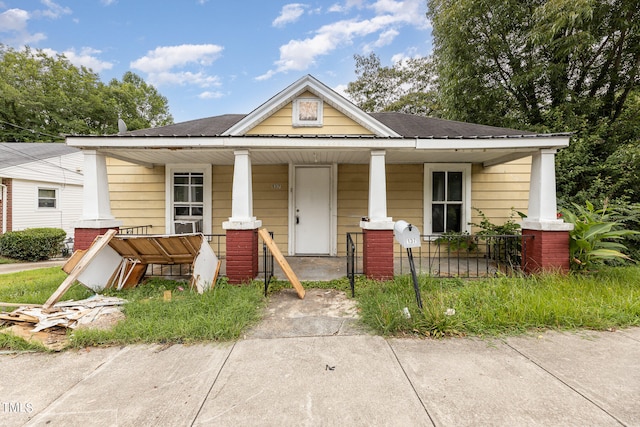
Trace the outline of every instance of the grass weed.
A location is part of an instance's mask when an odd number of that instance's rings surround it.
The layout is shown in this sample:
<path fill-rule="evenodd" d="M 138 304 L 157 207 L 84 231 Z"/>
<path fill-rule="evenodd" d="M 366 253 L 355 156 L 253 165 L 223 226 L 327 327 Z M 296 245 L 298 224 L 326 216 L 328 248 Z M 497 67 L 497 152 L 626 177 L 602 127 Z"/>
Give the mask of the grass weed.
<path fill-rule="evenodd" d="M 545 275 L 526 277 L 471 279 L 419 277 L 423 308 L 418 309 L 411 276 L 400 276 L 391 281 L 379 282 L 360 277 L 356 279 L 356 298 L 362 322 L 383 336 L 418 336 L 437 337 L 470 335 L 477 336 L 494 336 L 546 329 L 613 329 L 640 325 L 640 266 L 602 268 L 589 274 Z M 249 285 L 231 286 L 223 279 L 211 290 L 201 295 L 189 289 L 185 282 L 154 278 L 135 288 L 121 291 L 109 290 L 104 293 L 128 300 L 123 309 L 125 317 L 110 330 L 95 330 L 87 329 L 71 331 L 71 346 L 77 347 L 142 343 L 192 343 L 210 341 L 227 341 L 237 339 L 252 325 L 259 321 L 265 302 L 263 283 L 258 280 Z M 0 302 L 44 303 L 66 277 L 65 273 L 56 267 L 0 275 Z M 0 333 L 0 348 L 16 350 L 42 350 L 40 346 L 29 344 L 18 338 Z M 305 288 L 329 288 L 341 290 L 351 297 L 349 281 L 345 278 L 328 282 L 303 282 Z M 63 296 L 63 300 L 88 298 L 93 292 L 77 283 Z M 289 282 L 275 280 L 269 285 L 269 294 L 291 286 Z M 165 291 L 171 291 L 171 301 L 164 300 Z"/>
<path fill-rule="evenodd" d="M 478 280 L 439 279 L 423 276 L 419 277 L 423 308 L 418 309 L 412 282 L 409 277 L 399 277 L 394 280 L 361 287 L 356 294 L 361 310 L 363 322 L 383 335 L 399 335 L 412 334 L 436 337 L 458 335 L 492 336 L 506 334 L 514 334 L 537 329 L 573 329 L 580 328 L 600 330 L 640 325 L 640 267 L 618 267 L 604 269 L 593 274 L 547 275 L 513 278 L 504 277 Z M 405 306 L 409 310 L 410 318 L 404 314 Z"/>

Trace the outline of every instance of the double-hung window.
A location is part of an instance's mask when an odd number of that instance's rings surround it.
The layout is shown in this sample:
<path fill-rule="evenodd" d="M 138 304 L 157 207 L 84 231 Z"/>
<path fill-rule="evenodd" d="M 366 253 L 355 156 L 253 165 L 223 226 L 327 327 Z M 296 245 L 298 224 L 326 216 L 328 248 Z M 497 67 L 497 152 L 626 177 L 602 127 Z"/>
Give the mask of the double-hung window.
<path fill-rule="evenodd" d="M 174 219 L 202 219 L 203 215 L 204 195 L 204 181 L 202 172 L 175 172 L 173 178 L 174 192 Z"/>
<path fill-rule="evenodd" d="M 55 209 L 57 206 L 57 190 L 49 188 L 38 188 L 38 208 L 51 208 Z"/>
<path fill-rule="evenodd" d="M 211 232 L 211 178 L 212 170 L 210 165 L 182 165 L 176 164 L 166 166 L 166 221 L 167 233 L 181 233 L 202 232 L 206 234 Z"/>
<path fill-rule="evenodd" d="M 425 234 L 440 234 L 448 232 L 460 232 L 469 231 L 471 192 L 471 164 L 425 164 L 424 208 L 425 216 Z"/>

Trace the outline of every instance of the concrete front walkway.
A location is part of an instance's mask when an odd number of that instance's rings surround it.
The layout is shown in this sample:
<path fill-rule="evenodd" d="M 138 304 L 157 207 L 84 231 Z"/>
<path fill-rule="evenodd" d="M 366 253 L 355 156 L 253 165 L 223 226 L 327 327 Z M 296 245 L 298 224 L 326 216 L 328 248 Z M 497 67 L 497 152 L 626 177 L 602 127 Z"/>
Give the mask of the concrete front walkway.
<path fill-rule="evenodd" d="M 0 354 L 2 373 L 0 384 L 0 426 L 181 426 L 203 425 L 232 426 L 538 426 L 640 426 L 640 327 L 613 332 L 546 333 L 501 339 L 387 339 L 369 334 L 356 323 L 357 311 L 344 295 L 332 290 L 309 289 L 304 300 L 299 300 L 290 289 L 272 296 L 263 321 L 235 343 L 189 345 L 135 345 L 120 347 L 94 348 L 51 354 Z"/>

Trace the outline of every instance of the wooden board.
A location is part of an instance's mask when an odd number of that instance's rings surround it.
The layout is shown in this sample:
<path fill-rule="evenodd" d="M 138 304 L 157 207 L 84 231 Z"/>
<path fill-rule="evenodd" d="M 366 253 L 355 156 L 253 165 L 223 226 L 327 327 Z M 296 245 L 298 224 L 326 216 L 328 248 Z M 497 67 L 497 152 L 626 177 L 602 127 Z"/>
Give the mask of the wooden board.
<path fill-rule="evenodd" d="M 295 274 L 271 237 L 265 228 L 260 228 L 258 232 L 260 236 L 268 247 L 276 260 L 295 289 L 300 299 L 303 299 L 305 295 L 305 291 Z"/>
<path fill-rule="evenodd" d="M 82 258 L 75 266 L 71 272 L 55 292 L 50 297 L 43 306 L 44 310 L 49 310 L 74 283 L 82 272 L 91 261 L 102 249 L 108 245 L 110 240 L 117 234 L 116 230 L 111 229 L 106 232 L 99 241 L 95 241 Z"/>

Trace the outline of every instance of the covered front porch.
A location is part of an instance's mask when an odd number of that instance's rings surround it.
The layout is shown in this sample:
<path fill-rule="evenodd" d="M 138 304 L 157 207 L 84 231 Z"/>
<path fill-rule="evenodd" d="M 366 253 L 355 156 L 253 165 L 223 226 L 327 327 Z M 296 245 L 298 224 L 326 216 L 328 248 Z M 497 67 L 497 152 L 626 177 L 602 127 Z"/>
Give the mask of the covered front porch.
<path fill-rule="evenodd" d="M 178 169 L 189 162 L 204 161 L 208 168 L 227 168 L 231 177 L 230 216 L 216 225 L 212 221 L 216 216 L 210 200 L 204 209 L 212 213 L 203 217 L 202 233 L 224 235 L 224 244 L 213 248 L 225 259 L 224 272 L 232 282 L 241 282 L 257 277 L 260 266 L 260 250 L 256 234 L 258 228 L 276 229 L 276 235 L 284 254 L 291 257 L 317 255 L 300 251 L 296 241 L 301 216 L 297 205 L 295 172 L 297 168 L 325 166 L 329 172 L 328 202 L 330 209 L 328 228 L 318 231 L 320 237 L 329 243 L 328 249 L 320 255 L 327 258 L 345 256 L 346 232 L 362 232 L 362 247 L 363 273 L 372 278 L 388 278 L 398 273 L 397 250 L 393 241 L 393 220 L 409 220 L 428 234 L 430 213 L 420 200 L 420 214 L 411 213 L 405 216 L 396 190 L 404 184 L 396 183 L 391 195 L 387 190 L 388 181 L 399 181 L 403 171 L 412 168 L 422 172 L 422 162 L 435 159 L 442 162 L 431 163 L 451 165 L 454 159 L 465 164 L 479 164 L 479 168 L 490 167 L 518 156 L 531 155 L 530 180 L 528 196 L 528 216 L 523 225 L 524 233 L 549 232 L 554 236 L 561 232 L 560 239 L 566 239 L 567 225 L 556 218 L 554 148 L 546 148 L 559 142 L 548 138 L 538 138 L 537 143 L 544 147 L 532 152 L 513 146 L 523 144 L 518 140 L 487 139 L 494 148 L 472 149 L 466 140 L 454 141 L 449 145 L 467 147 L 445 151 L 440 147 L 426 149 L 422 140 L 398 141 L 395 147 L 382 150 L 375 148 L 375 140 L 357 142 L 361 147 L 343 148 L 294 148 L 284 149 L 287 144 L 274 148 L 255 147 L 251 149 L 186 147 L 148 150 L 137 146 L 137 139 L 124 138 L 118 147 L 102 148 L 99 137 L 75 144 L 84 146 L 85 170 L 95 173 L 85 173 L 85 195 L 83 217 L 76 230 L 76 250 L 89 245 L 96 235 L 107 229 L 131 225 L 131 218 L 125 223 L 112 214 L 106 158 L 116 158 L 144 168 Z M 266 191 L 280 191 L 287 194 L 283 200 L 286 211 L 285 217 L 260 218 L 254 215 L 255 184 Z M 338 170 L 357 167 L 365 172 L 366 202 L 363 211 L 345 209 L 352 192 L 346 184 L 354 175 L 338 174 Z M 284 165 L 289 171 L 289 179 L 281 184 L 257 182 L 253 170 L 255 166 Z M 167 192 L 167 205 L 164 228 L 155 226 L 152 232 L 156 234 L 171 234 L 176 232 L 170 204 L 171 193 Z M 396 218 L 389 215 L 389 199 L 396 201 L 392 208 Z M 543 261 L 536 261 L 532 270 L 545 266 Z M 247 144 L 245 138 L 236 138 L 232 142 Z M 338 197 L 339 188 L 346 188 L 344 196 Z M 340 272 L 340 268 L 327 267 L 331 271 Z M 470 217 L 467 212 L 464 221 L 468 224 Z M 389 175 L 390 167 L 394 171 L 393 178 Z M 465 209 L 469 211 L 471 207 L 469 201 Z M 507 145 L 504 141 L 516 141 Z"/>

